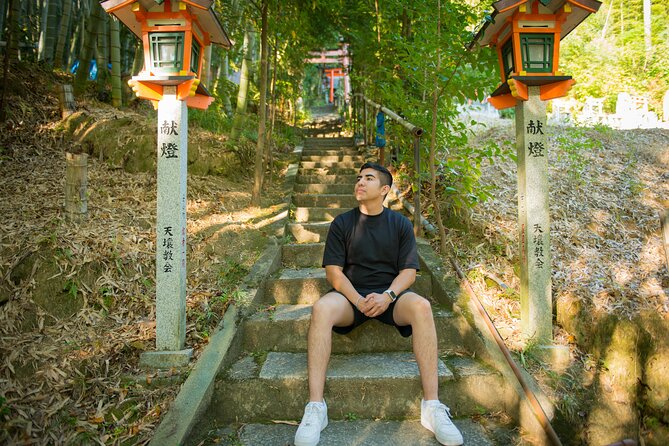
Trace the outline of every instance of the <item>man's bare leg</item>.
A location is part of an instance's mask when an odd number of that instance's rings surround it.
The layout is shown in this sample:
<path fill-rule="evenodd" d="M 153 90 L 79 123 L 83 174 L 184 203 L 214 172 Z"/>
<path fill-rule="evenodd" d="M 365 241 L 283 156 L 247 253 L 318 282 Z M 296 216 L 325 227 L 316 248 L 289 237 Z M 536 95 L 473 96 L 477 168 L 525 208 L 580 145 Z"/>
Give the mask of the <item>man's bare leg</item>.
<path fill-rule="evenodd" d="M 413 349 L 419 369 L 425 400 L 438 400 L 438 363 L 437 336 L 431 306 L 429 301 L 415 293 L 410 292 L 401 296 L 396 303 L 393 315 L 395 322 L 399 325 L 412 325 Z"/>
<path fill-rule="evenodd" d="M 318 402 L 323 401 L 326 372 L 331 352 L 332 336 L 332 326 L 350 326 L 354 320 L 354 314 L 353 309 L 348 301 L 341 293 L 331 292 L 323 296 L 313 305 L 310 326 L 308 336 L 308 374 L 310 401 Z"/>

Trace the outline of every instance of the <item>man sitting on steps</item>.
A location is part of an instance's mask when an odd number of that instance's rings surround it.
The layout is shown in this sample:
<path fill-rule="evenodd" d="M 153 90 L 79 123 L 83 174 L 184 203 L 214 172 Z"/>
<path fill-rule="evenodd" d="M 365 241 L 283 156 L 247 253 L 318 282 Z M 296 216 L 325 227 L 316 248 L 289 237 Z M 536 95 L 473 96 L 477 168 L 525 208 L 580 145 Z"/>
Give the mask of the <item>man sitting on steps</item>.
<path fill-rule="evenodd" d="M 414 282 L 419 266 L 415 239 L 410 221 L 402 215 L 383 206 L 383 202 L 392 184 L 392 175 L 385 167 L 372 163 L 365 163 L 360 169 L 355 186 L 355 195 L 359 206 L 335 218 L 330 227 L 326 242 L 323 263 L 328 281 L 333 289 L 318 300 L 313 306 L 308 338 L 308 376 L 310 400 L 306 406 L 304 415 L 295 437 L 295 446 L 314 446 L 318 444 L 321 432 L 328 424 L 327 407 L 323 397 L 326 373 L 331 351 L 332 331 L 341 334 L 347 333 L 370 319 L 377 319 L 384 323 L 395 326 L 403 337 L 413 336 L 413 348 L 420 373 L 424 397 L 421 403 L 421 424 L 434 433 L 440 444 L 454 446 L 463 444 L 463 437 L 451 420 L 449 410 L 438 398 L 438 359 L 436 331 L 430 302 L 409 289 Z"/>

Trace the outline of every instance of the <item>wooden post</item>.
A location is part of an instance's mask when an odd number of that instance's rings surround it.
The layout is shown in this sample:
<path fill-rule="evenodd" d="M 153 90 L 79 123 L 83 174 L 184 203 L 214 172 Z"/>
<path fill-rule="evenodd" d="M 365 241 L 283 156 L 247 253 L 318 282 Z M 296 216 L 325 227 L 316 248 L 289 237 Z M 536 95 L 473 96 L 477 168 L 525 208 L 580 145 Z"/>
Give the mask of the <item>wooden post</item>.
<path fill-rule="evenodd" d="M 65 194 L 65 208 L 67 217 L 72 221 L 80 221 L 86 217 L 87 211 L 87 161 L 88 155 L 84 153 L 80 154 L 66 153 L 66 171 Z"/>
<path fill-rule="evenodd" d="M 543 345 L 551 342 L 552 338 L 551 252 L 550 245 L 550 228 L 548 190 L 548 130 L 546 126 L 546 103 L 540 99 L 539 87 L 528 87 L 528 101 L 520 101 L 516 107 L 516 122 L 518 181 L 518 205 L 519 227 L 521 326 L 522 334 L 525 340 L 533 340 Z"/>
<path fill-rule="evenodd" d="M 72 85 L 68 84 L 64 84 L 60 86 L 59 96 L 61 111 L 61 115 L 62 119 L 64 119 L 71 115 L 76 109 L 76 105 L 73 93 Z"/>
<path fill-rule="evenodd" d="M 420 136 L 414 135 L 414 155 L 415 177 L 414 204 L 415 211 L 414 214 L 414 232 L 416 236 L 421 236 L 422 232 L 421 219 L 421 214 L 420 195 L 421 191 L 420 182 Z"/>
<path fill-rule="evenodd" d="M 669 210 L 665 210 L 665 211 L 660 217 L 662 231 L 663 237 L 663 245 L 665 253 L 666 263 L 667 269 L 669 273 Z"/>

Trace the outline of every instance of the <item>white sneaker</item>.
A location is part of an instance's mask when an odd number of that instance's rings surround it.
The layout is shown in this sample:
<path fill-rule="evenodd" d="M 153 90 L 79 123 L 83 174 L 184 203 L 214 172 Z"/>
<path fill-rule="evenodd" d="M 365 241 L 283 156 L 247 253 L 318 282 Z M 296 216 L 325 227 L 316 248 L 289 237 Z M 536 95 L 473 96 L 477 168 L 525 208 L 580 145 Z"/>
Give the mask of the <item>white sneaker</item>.
<path fill-rule="evenodd" d="M 427 429 L 434 433 L 437 441 L 443 445 L 450 446 L 458 446 L 464 443 L 462 435 L 456 426 L 452 422 L 450 418 L 450 411 L 448 407 L 437 401 L 427 403 L 424 399 L 421 403 L 421 424 Z"/>
<path fill-rule="evenodd" d="M 328 425 L 327 408 L 325 401 L 321 403 L 315 402 L 310 402 L 306 405 L 304 415 L 295 436 L 295 446 L 316 446 L 320 439 L 320 432 Z"/>

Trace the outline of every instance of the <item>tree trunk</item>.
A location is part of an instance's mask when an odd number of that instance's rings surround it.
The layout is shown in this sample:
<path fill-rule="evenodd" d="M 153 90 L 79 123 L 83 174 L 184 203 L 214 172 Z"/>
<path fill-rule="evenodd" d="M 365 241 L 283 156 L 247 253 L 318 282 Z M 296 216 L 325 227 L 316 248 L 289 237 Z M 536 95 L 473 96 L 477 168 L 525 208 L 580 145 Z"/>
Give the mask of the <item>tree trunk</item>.
<path fill-rule="evenodd" d="M 90 5 L 90 15 L 87 22 L 83 48 L 79 58 L 79 67 L 77 71 L 74 83 L 75 96 L 84 92 L 86 86 L 86 82 L 88 78 L 90 61 L 94 53 L 94 49 L 96 38 L 96 30 L 98 26 L 101 8 L 96 0 L 94 3 Z"/>
<path fill-rule="evenodd" d="M 48 16 L 49 10 L 50 0 L 44 0 L 42 3 L 42 8 L 40 12 L 39 42 L 38 43 L 38 60 L 40 61 L 44 60 L 45 53 L 46 47 L 46 41 L 48 26 Z"/>
<path fill-rule="evenodd" d="M 143 70 L 144 60 L 144 54 L 143 45 L 141 41 L 136 42 L 133 62 L 131 72 L 133 76 L 137 76 L 139 72 Z"/>
<path fill-rule="evenodd" d="M 20 22 L 21 22 L 21 0 L 11 0 L 8 22 L 8 31 L 7 54 L 9 58 L 9 63 L 18 62 L 19 58 L 19 43 L 21 32 Z"/>
<path fill-rule="evenodd" d="M 112 105 L 118 109 L 122 106 L 121 74 L 120 39 L 119 21 L 114 17 L 110 17 L 111 60 L 112 68 L 111 80 L 112 86 Z"/>
<path fill-rule="evenodd" d="M 446 234 L 441 215 L 441 208 L 438 200 L 436 196 L 436 154 L 438 113 L 439 95 L 439 73 L 441 62 L 441 58 L 439 46 L 437 44 L 437 62 L 434 79 L 434 87 L 432 107 L 432 117 L 430 139 L 429 160 L 431 189 L 430 187 L 430 199 L 434 207 L 434 211 L 440 238 L 440 246 L 442 255 L 446 254 L 447 250 L 446 239 Z M 437 41 L 439 41 L 441 28 L 440 11 L 440 0 L 437 1 Z"/>
<path fill-rule="evenodd" d="M 224 80 L 225 85 L 227 85 L 229 73 L 229 52 L 225 50 L 222 62 L 222 77 Z M 226 89 L 222 99 L 223 101 L 224 109 L 227 115 L 228 116 L 232 116 L 232 108 L 230 96 L 229 91 Z M 221 80 L 219 75 L 219 78 L 217 78 L 217 82 L 220 84 Z"/>
<path fill-rule="evenodd" d="M 64 0 L 63 5 L 63 10 L 60 27 L 54 59 L 54 66 L 57 68 L 63 68 L 63 58 L 65 47 L 68 31 L 70 27 L 71 18 L 72 0 Z"/>
<path fill-rule="evenodd" d="M 67 57 L 66 66 L 68 70 L 80 55 L 82 51 L 82 37 L 85 33 L 86 26 L 85 23 L 86 15 L 85 6 L 82 1 L 75 17 L 73 15 L 73 28 L 69 51 Z"/>
<path fill-rule="evenodd" d="M 243 48 L 243 59 L 240 71 L 240 80 L 236 109 L 230 136 L 231 140 L 235 141 L 238 139 L 244 119 L 247 106 L 247 99 L 249 79 L 249 73 L 251 62 L 251 36 L 253 31 L 252 26 L 249 24 L 244 33 Z"/>
<path fill-rule="evenodd" d="M 103 12 L 97 0 L 94 0 L 92 7 L 98 11 L 99 23 L 97 27 L 96 50 L 97 78 L 97 82 L 98 92 L 101 93 L 105 90 L 109 75 L 107 67 L 109 59 L 108 54 L 107 21 L 109 15 Z"/>
<path fill-rule="evenodd" d="M 275 43 L 274 48 L 272 77 L 270 89 L 271 93 L 270 106 L 269 108 L 270 112 L 270 125 L 267 139 L 268 155 L 268 159 L 267 163 L 269 168 L 269 174 L 268 187 L 271 186 L 272 178 L 273 163 L 271 146 L 274 129 L 276 112 L 276 81 L 278 69 L 278 37 L 275 31 Z"/>
<path fill-rule="evenodd" d="M 11 8 L 11 1 L 7 2 L 3 0 L 0 4 L 0 40 L 5 37 L 4 31 L 5 19 L 8 13 L 8 7 Z"/>
<path fill-rule="evenodd" d="M 643 0 L 643 21 L 644 35 L 645 49 L 644 72 L 646 69 L 647 65 L 652 53 L 651 26 L 651 0 Z"/>
<path fill-rule="evenodd" d="M 259 117 L 257 146 L 255 160 L 255 174 L 251 205 L 260 206 L 261 200 L 261 193 L 263 181 L 264 167 L 265 165 L 263 159 L 265 153 L 267 102 L 268 60 L 268 0 L 262 0 L 261 7 L 261 57 L 260 70 L 259 91 L 260 95 L 258 107 L 259 109 Z"/>
<path fill-rule="evenodd" d="M 18 35 L 17 28 L 18 30 L 18 18 L 17 16 L 21 9 L 16 7 L 19 3 L 19 0 L 11 0 L 11 4 L 9 10 L 9 18 L 8 16 L 9 28 L 7 34 L 8 38 L 7 39 L 4 57 L 2 91 L 0 95 L 0 122 L 6 122 L 5 101 L 5 97 L 7 88 L 8 80 L 9 67 L 12 60 L 12 53 L 17 51 L 13 51 L 11 50 L 17 46 L 14 42 Z"/>
<path fill-rule="evenodd" d="M 47 24 L 47 30 L 45 42 L 44 60 L 49 66 L 53 65 L 58 33 L 59 35 L 58 17 L 60 2 L 59 0 L 49 0 Z"/>

